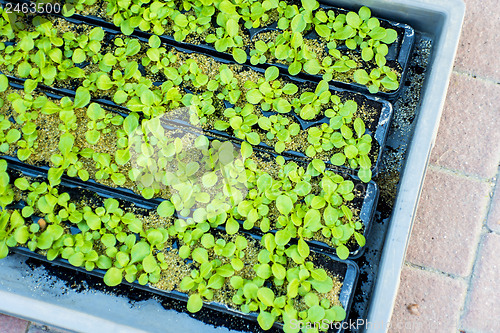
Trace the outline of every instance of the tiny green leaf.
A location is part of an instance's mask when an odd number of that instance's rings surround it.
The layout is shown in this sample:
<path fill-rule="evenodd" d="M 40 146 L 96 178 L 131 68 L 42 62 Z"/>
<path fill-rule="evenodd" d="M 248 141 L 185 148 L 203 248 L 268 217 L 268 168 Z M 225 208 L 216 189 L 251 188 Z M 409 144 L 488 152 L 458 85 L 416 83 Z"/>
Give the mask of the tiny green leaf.
<path fill-rule="evenodd" d="M 349 255 L 349 250 L 346 246 L 341 244 L 336 249 L 336 253 L 339 258 L 343 260 L 347 259 Z"/>
<path fill-rule="evenodd" d="M 137 262 L 141 262 L 148 255 L 149 255 L 151 250 L 149 244 L 148 244 L 144 241 L 140 241 L 133 246 L 131 250 L 131 259 L 130 264 L 136 263 Z"/>
<path fill-rule="evenodd" d="M 200 247 L 193 250 L 192 255 L 193 260 L 201 264 L 208 261 L 208 254 L 206 249 Z"/>
<path fill-rule="evenodd" d="M 162 217 L 166 217 L 171 216 L 174 214 L 175 210 L 175 208 L 171 201 L 167 200 L 163 200 L 157 208 L 157 210 L 158 214 Z"/>
<path fill-rule="evenodd" d="M 368 183 L 371 179 L 372 175 L 372 171 L 370 169 L 366 168 L 360 168 L 360 170 L 358 172 L 358 176 L 362 182 Z"/>
<path fill-rule="evenodd" d="M 289 196 L 284 195 L 280 195 L 276 200 L 276 206 L 280 213 L 284 214 L 282 215 L 287 215 L 291 212 L 293 208 L 293 203 Z"/>
<path fill-rule="evenodd" d="M 252 104 L 257 104 L 262 100 L 263 96 L 261 92 L 257 89 L 251 89 L 253 90 L 249 90 L 246 95 L 247 101 Z"/>
<path fill-rule="evenodd" d="M 76 63 L 81 63 L 86 60 L 86 56 L 84 51 L 80 48 L 76 48 L 78 49 L 74 50 L 72 57 L 73 62 Z"/>
<path fill-rule="evenodd" d="M 104 281 L 106 285 L 111 286 L 115 286 L 119 285 L 122 281 L 123 275 L 123 269 L 119 269 L 115 267 L 111 267 L 106 273 L 104 277 Z"/>
<path fill-rule="evenodd" d="M 272 81 L 278 78 L 279 74 L 279 71 L 277 67 L 273 66 L 269 67 L 268 67 L 265 72 L 265 78 L 267 82 Z"/>
<path fill-rule="evenodd" d="M 262 303 L 267 306 L 272 307 L 274 304 L 274 300 L 275 296 L 272 290 L 266 287 L 262 287 L 258 289 L 257 296 Z"/>
<path fill-rule="evenodd" d="M 238 48 L 234 48 L 232 52 L 233 57 L 236 62 L 240 64 L 244 64 L 247 60 L 247 53 L 242 49 Z"/>
<path fill-rule="evenodd" d="M 192 312 L 190 313 L 195 313 L 202 309 L 202 305 L 203 307 L 203 302 L 199 294 L 193 294 L 189 296 L 187 306 L 188 311 Z"/>
<path fill-rule="evenodd" d="M 5 75 L 1 74 L 0 75 L 0 92 L 4 92 L 9 86 L 8 78 Z"/>
<path fill-rule="evenodd" d="M 365 85 L 370 81 L 370 78 L 367 72 L 363 69 L 359 69 L 355 71 L 353 76 L 355 81 L 360 84 Z"/>
<path fill-rule="evenodd" d="M 273 325 L 275 320 L 275 316 L 272 313 L 264 311 L 263 312 L 262 309 L 257 318 L 257 320 L 260 326 L 263 330 L 269 330 Z"/>

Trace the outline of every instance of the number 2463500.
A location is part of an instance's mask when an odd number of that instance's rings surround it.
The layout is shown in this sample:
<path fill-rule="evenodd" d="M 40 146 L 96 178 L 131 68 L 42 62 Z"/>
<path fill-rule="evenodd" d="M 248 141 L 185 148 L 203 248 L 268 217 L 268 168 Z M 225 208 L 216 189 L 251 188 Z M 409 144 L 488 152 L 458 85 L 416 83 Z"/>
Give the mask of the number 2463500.
<path fill-rule="evenodd" d="M 62 6 L 58 3 L 33 3 L 35 2 L 29 3 L 18 3 L 14 4 L 9 2 L 5 4 L 5 9 L 6 13 L 23 13 L 27 14 L 28 13 L 35 14 L 33 13 L 40 14 L 45 13 L 49 14 L 53 13 L 57 14 L 61 12 Z"/>

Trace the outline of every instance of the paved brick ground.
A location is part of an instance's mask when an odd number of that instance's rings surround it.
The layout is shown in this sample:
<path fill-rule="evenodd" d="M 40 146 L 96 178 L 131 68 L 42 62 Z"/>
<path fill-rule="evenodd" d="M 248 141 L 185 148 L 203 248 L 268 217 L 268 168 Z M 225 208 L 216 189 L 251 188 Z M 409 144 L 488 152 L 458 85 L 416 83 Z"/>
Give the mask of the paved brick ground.
<path fill-rule="evenodd" d="M 497 0 L 466 0 L 467 12 L 458 53 L 436 142 L 431 156 L 430 163 L 406 257 L 406 264 L 401 276 L 400 287 L 391 323 L 393 328 L 390 332 L 430 332 L 495 333 L 500 332 L 500 290 L 497 285 L 500 280 L 500 200 L 500 79 L 499 35 L 490 31 L 500 25 L 500 8 Z M 430 325 L 437 322 L 437 327 Z"/>
<path fill-rule="evenodd" d="M 457 322 L 460 315 L 461 304 L 466 294 L 466 282 L 450 278 L 441 274 L 436 274 L 422 269 L 405 266 L 402 270 L 400 292 L 395 307 L 393 316 L 399 319 L 391 321 L 390 333 L 399 333 L 405 332 L 412 333 L 416 332 L 457 333 Z"/>
<path fill-rule="evenodd" d="M 486 183 L 431 167 L 427 172 L 426 181 L 421 196 L 418 211 L 415 220 L 407 255 L 407 260 L 414 264 L 430 267 L 455 275 L 466 276 L 470 274 L 477 244 L 487 210 L 486 208 L 490 186 Z"/>
<path fill-rule="evenodd" d="M 71 333 L 68 331 L 59 329 L 41 324 L 35 323 L 31 323 L 25 320 L 2 314 L 0 314 L 0 333 Z"/>
<path fill-rule="evenodd" d="M 476 269 L 472 278 L 470 286 L 470 298 L 467 300 L 463 325 L 467 332 L 499 332 L 500 322 L 500 294 L 498 291 L 498 283 L 500 280 L 500 258 L 498 254 L 500 251 L 500 235 L 490 233 L 483 236 L 484 242 L 480 250 L 480 254 Z"/>
<path fill-rule="evenodd" d="M 490 213 L 488 217 L 488 228 L 495 232 L 500 233 L 500 177 L 497 177 L 494 196 L 492 202 Z"/>
<path fill-rule="evenodd" d="M 500 155 L 500 122 L 498 101 L 500 101 L 500 86 L 486 80 L 475 79 L 465 74 L 458 74 L 454 73 L 451 78 L 447 97 L 435 145 L 431 155 L 430 163 L 439 166 L 490 179 L 496 175 L 498 167 L 498 159 Z"/>
<path fill-rule="evenodd" d="M 9 316 L 2 314 L 0 314 L 0 332 L 3 333 L 22 333 L 26 332 L 29 322 L 26 321 L 21 319 Z"/>
<path fill-rule="evenodd" d="M 500 34 L 491 32 L 498 29 L 500 25 L 500 6 L 498 6 L 498 0 L 465 0 L 467 9 L 458 52 L 457 56 L 456 67 L 457 70 L 463 72 L 494 80 L 500 82 L 500 59 L 497 55 L 500 42 Z"/>

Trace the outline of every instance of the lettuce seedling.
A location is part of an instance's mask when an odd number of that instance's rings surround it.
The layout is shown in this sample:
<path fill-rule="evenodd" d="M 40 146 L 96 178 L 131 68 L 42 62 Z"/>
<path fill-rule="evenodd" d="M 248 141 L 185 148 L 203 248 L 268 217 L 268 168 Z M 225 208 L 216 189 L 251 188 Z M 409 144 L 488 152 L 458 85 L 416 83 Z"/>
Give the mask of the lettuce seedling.
<path fill-rule="evenodd" d="M 13 202 L 14 194 L 11 187 L 10 183 L 10 179 L 9 175 L 6 170 L 8 165 L 6 161 L 0 158 L 0 207 L 3 212 L 6 206 Z"/>
<path fill-rule="evenodd" d="M 363 69 L 359 69 L 355 71 L 354 76 L 355 81 L 360 84 L 368 86 L 370 93 L 376 93 L 380 90 L 381 86 L 389 90 L 395 90 L 399 88 L 399 84 L 396 73 L 387 66 L 383 66 L 382 68 L 376 68 L 371 70 L 370 75 Z"/>
<path fill-rule="evenodd" d="M 126 181 L 126 176 L 119 172 L 119 168 L 117 164 L 112 162 L 111 157 L 108 153 L 102 153 L 94 152 L 91 156 L 95 163 L 96 169 L 98 170 L 95 175 L 96 179 L 106 179 L 110 178 L 113 182 L 115 184 L 119 186 L 123 185 Z"/>
<path fill-rule="evenodd" d="M 111 129 L 109 125 L 112 124 L 115 126 L 120 126 L 123 121 L 123 117 L 119 115 L 114 115 L 110 112 L 106 113 L 97 103 L 91 103 L 87 109 L 87 115 L 90 120 L 87 124 L 88 129 L 85 135 L 87 142 L 92 145 L 96 145 L 99 140 L 101 133 L 106 134 L 110 133 L 112 129 Z"/>
<path fill-rule="evenodd" d="M 330 102 L 331 94 L 327 80 L 323 80 L 318 83 L 314 92 L 303 92 L 298 100 L 298 104 L 301 105 L 299 114 L 302 119 L 306 120 L 310 120 L 315 118 L 322 110 L 324 105 L 328 104 Z"/>
<path fill-rule="evenodd" d="M 226 278 L 230 277 L 234 274 L 234 270 L 230 264 L 223 265 L 219 259 L 210 260 L 209 262 L 207 249 L 200 247 L 193 249 L 191 257 L 199 266 L 199 270 L 192 270 L 190 276 L 184 277 L 179 286 L 180 290 L 187 291 L 193 291 L 194 293 L 189 296 L 187 307 L 188 311 L 193 313 L 199 311 L 203 304 L 202 297 L 210 301 L 213 297 L 214 290 L 222 289 Z"/>
<path fill-rule="evenodd" d="M 36 141 L 38 136 L 36 126 L 34 121 L 38 118 L 38 112 L 34 110 L 32 112 L 31 110 L 40 106 L 40 102 L 44 101 L 40 98 L 34 99 L 32 95 L 27 93 L 23 98 L 18 93 L 13 93 L 8 95 L 8 100 L 11 101 L 13 109 L 17 112 L 14 115 L 15 122 L 22 125 L 22 137 L 18 139 L 17 144 L 18 148 L 17 153 L 18 158 L 23 161 L 29 158 L 36 147 L 37 143 Z M 14 137 L 15 133 L 13 133 Z"/>
<path fill-rule="evenodd" d="M 300 125 L 294 122 L 289 126 L 290 119 L 280 115 L 273 115 L 269 117 L 260 117 L 258 121 L 259 127 L 268 132 L 266 134 L 267 139 L 272 140 L 275 138 L 277 139 L 275 146 L 275 151 L 279 153 L 283 152 L 286 148 L 286 143 L 292 142 L 292 137 L 298 135 L 300 131 Z"/>
<path fill-rule="evenodd" d="M 235 210 L 235 216 L 244 218 L 243 228 L 248 230 L 254 227 L 256 223 L 260 221 L 259 228 L 264 232 L 269 232 L 270 221 L 268 217 L 269 211 L 269 206 L 272 201 L 268 196 L 271 196 L 270 192 L 276 189 L 280 184 L 276 182 L 273 185 L 273 178 L 266 173 L 262 173 L 257 180 L 255 189 L 250 190 L 247 196 L 247 199 L 239 203 Z"/>
<path fill-rule="evenodd" d="M 257 28 L 265 24 L 269 21 L 270 17 L 268 13 L 274 9 L 277 9 L 280 5 L 279 1 L 275 0 L 271 0 L 273 1 L 255 2 L 247 4 L 242 3 L 238 5 L 242 8 L 241 9 L 240 13 L 247 29 L 253 28 Z"/>
<path fill-rule="evenodd" d="M 187 12 L 176 10 L 170 15 L 173 22 L 172 28 L 174 32 L 174 37 L 176 41 L 182 41 L 189 35 L 193 33 L 201 34 L 210 28 L 212 17 L 215 13 L 215 8 L 214 4 L 209 6 L 201 3 L 194 4 L 185 2 L 183 7 L 187 10 L 192 6 L 194 11 L 190 12 Z"/>
<path fill-rule="evenodd" d="M 0 213 L 0 259 L 4 258 L 8 255 L 9 251 L 9 247 L 14 247 L 20 244 L 24 245 L 29 238 L 29 232 L 24 220 L 24 219 L 16 209 L 11 213 L 3 209 Z"/>
<path fill-rule="evenodd" d="M 189 93 L 184 95 L 182 99 L 182 103 L 189 108 L 190 118 L 190 123 L 195 126 L 202 125 L 207 123 L 208 117 L 206 116 L 212 115 L 215 111 L 213 96 L 213 93 L 209 91 L 206 91 L 201 94 L 195 95 Z"/>
<path fill-rule="evenodd" d="M 254 107 L 252 104 L 247 103 L 243 108 L 239 107 L 229 108 L 224 111 L 224 116 L 228 118 L 230 122 L 219 120 L 215 122 L 214 127 L 216 130 L 223 131 L 230 127 L 232 128 L 234 135 L 238 138 L 243 139 L 247 141 L 253 145 L 258 145 L 260 142 L 260 138 L 258 134 L 253 131 L 253 127 L 258 121 L 258 116 L 255 114 Z"/>
<path fill-rule="evenodd" d="M 79 177 L 85 181 L 89 179 L 88 171 L 83 168 L 83 163 L 78 159 L 79 149 L 74 144 L 75 137 L 70 133 L 65 133 L 61 135 L 58 147 L 61 154 L 53 154 L 51 157 L 51 161 L 55 167 L 50 168 L 48 172 L 48 178 L 52 186 L 59 184 L 63 173 L 66 170 L 69 177 Z"/>
<path fill-rule="evenodd" d="M 0 153 L 4 154 L 9 152 L 10 146 L 16 143 L 21 137 L 21 134 L 18 129 L 12 128 L 12 124 L 10 120 L 3 115 L 0 115 Z"/>
<path fill-rule="evenodd" d="M 234 60 L 239 63 L 245 63 L 247 59 L 247 54 L 244 48 L 243 38 L 239 33 L 240 29 L 238 15 L 229 16 L 222 13 L 218 16 L 218 22 L 220 27 L 216 28 L 215 34 L 208 34 L 204 40 L 208 43 L 213 43 L 215 49 L 220 52 L 224 52 L 231 50 Z"/>
<path fill-rule="evenodd" d="M 211 91 L 219 90 L 218 98 L 227 100 L 230 104 L 237 104 L 242 92 L 239 88 L 239 84 L 237 79 L 231 70 L 227 65 L 224 64 L 219 67 L 219 74 L 216 75 L 215 80 L 211 80 L 207 85 L 207 89 Z"/>
<path fill-rule="evenodd" d="M 273 66 L 266 69 L 265 76 L 260 78 L 257 83 L 249 81 L 245 82 L 244 88 L 248 90 L 246 94 L 246 98 L 249 103 L 259 105 L 265 111 L 272 109 L 279 113 L 287 113 L 291 111 L 292 107 L 290 103 L 286 98 L 282 98 L 283 95 L 294 95 L 298 90 L 297 86 L 291 83 L 288 83 L 282 87 L 282 83 L 279 79 L 279 69 Z"/>

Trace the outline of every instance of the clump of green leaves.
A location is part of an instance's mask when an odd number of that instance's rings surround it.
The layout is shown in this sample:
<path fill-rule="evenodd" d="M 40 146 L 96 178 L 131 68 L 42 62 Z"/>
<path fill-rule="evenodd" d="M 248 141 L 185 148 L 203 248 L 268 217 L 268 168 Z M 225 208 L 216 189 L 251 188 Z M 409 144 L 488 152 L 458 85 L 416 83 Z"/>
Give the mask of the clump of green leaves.
<path fill-rule="evenodd" d="M 12 142 L 16 141 L 17 151 L 17 156 L 22 162 L 28 159 L 34 151 L 37 146 L 38 133 L 35 121 L 38 117 L 38 112 L 32 109 L 35 109 L 44 103 L 44 99 L 40 97 L 35 99 L 31 94 L 27 93 L 22 97 L 18 93 L 13 93 L 8 95 L 8 101 L 12 102 L 12 107 L 15 111 L 14 118 L 17 124 L 21 125 L 21 136 Z M 18 136 L 15 131 L 10 134 L 14 135 L 8 139 L 12 140 Z M 6 125 L 5 120 L 4 123 Z"/>
<path fill-rule="evenodd" d="M 0 152 L 4 154 L 8 152 L 10 145 L 14 144 L 21 138 L 21 134 L 18 129 L 12 128 L 12 124 L 9 119 L 4 116 L 5 115 L 0 115 Z"/>
<path fill-rule="evenodd" d="M 11 213 L 5 209 L 13 201 L 14 193 L 10 184 L 10 177 L 6 170 L 7 170 L 7 162 L 0 158 L 0 209 L 1 207 L 0 216 L 0 259 L 6 257 L 9 251 L 8 239 L 16 229 L 23 226 L 24 222 L 16 215 L 12 219 Z"/>
<path fill-rule="evenodd" d="M 383 87 L 389 90 L 396 90 L 399 86 L 397 74 L 387 66 L 384 66 L 380 68 L 373 68 L 369 74 L 363 69 L 358 69 L 354 74 L 354 78 L 356 82 L 363 85 L 367 85 L 371 93 L 376 93 Z"/>
<path fill-rule="evenodd" d="M 200 239 L 201 247 L 194 248 L 191 252 L 190 255 L 194 262 L 199 265 L 199 269 L 192 271 L 190 276 L 186 276 L 182 281 L 180 285 L 180 289 L 186 291 L 195 291 L 189 297 L 187 308 L 191 312 L 196 312 L 200 310 L 202 306 L 202 298 L 209 300 L 213 298 L 214 291 L 220 289 L 224 286 L 226 279 L 234 275 L 236 270 L 242 270 L 243 264 L 236 253 L 240 253 L 246 247 L 247 241 L 240 236 L 236 240 L 236 244 L 232 242 L 227 242 L 223 239 L 216 239 L 210 234 L 204 234 Z M 220 259 L 209 260 L 208 250 L 212 250 L 216 256 L 224 258 L 232 259 L 232 263 L 223 264 Z M 187 253 L 183 253 L 180 257 L 184 257 Z"/>
<path fill-rule="evenodd" d="M 293 95 L 298 92 L 298 87 L 292 83 L 283 84 L 279 79 L 279 72 L 278 68 L 273 66 L 266 69 L 264 77 L 259 78 L 258 82 L 246 81 L 243 88 L 247 89 L 246 98 L 247 102 L 255 105 L 259 105 L 263 111 L 273 110 L 279 113 L 288 113 L 292 110 L 292 106 L 287 97 Z"/>
<path fill-rule="evenodd" d="M 306 120 L 310 120 L 316 118 L 316 117 L 330 101 L 332 95 L 329 89 L 328 81 L 322 80 L 316 87 L 315 92 L 303 92 L 298 100 L 298 104 L 300 109 L 299 114 L 302 119 Z"/>
<path fill-rule="evenodd" d="M 224 116 L 228 118 L 229 122 L 221 120 L 217 120 L 213 127 L 217 130 L 224 131 L 230 127 L 237 138 L 243 139 L 253 145 L 258 145 L 260 142 L 260 137 L 253 127 L 258 121 L 258 117 L 255 112 L 255 107 L 251 104 L 247 103 L 244 107 L 227 108 L 224 112 Z"/>
<path fill-rule="evenodd" d="M 389 46 L 397 40 L 397 32 L 393 29 L 383 27 L 378 19 L 372 16 L 369 8 L 363 6 L 356 12 L 338 13 L 320 8 L 316 0 L 302 0 L 300 6 L 277 1 L 254 1 L 250 3 L 235 3 L 219 0 L 212 4 L 201 1 L 185 1 L 178 4 L 172 1 L 164 3 L 149 0 L 145 3 L 136 0 L 132 2 L 134 10 L 115 0 L 107 0 L 107 16 L 112 17 L 115 25 L 119 26 L 124 34 L 131 35 L 136 28 L 160 36 L 168 32 L 179 42 L 185 41 L 188 36 L 196 37 L 203 36 L 205 42 L 214 46 L 215 50 L 231 54 L 236 62 L 245 63 L 250 55 L 250 62 L 254 65 L 276 60 L 287 65 L 290 75 L 296 75 L 302 71 L 313 75 L 324 74 L 327 80 L 333 79 L 336 72 L 350 72 L 349 77 L 359 65 L 349 56 L 341 53 L 338 47 L 345 43 L 348 49 L 360 52 L 362 60 L 367 63 L 373 63 L 379 68 L 385 66 Z M 274 38 L 266 42 L 257 38 L 248 53 L 244 44 L 245 29 L 260 27 L 270 20 L 271 16 L 277 20 L 277 26 Z M 327 44 L 329 55 L 320 59 L 305 37 L 313 29 Z M 156 63 L 154 70 L 166 66 L 161 63 L 160 48 L 155 37 L 146 61 Z M 75 56 L 77 61 L 83 59 L 86 53 L 82 46 Z M 397 82 L 383 86 L 389 90 L 397 89 Z M 214 32 L 205 34 L 215 21 Z M 28 71 L 25 65 L 24 73 Z"/>
<path fill-rule="evenodd" d="M 220 15 L 218 21 L 221 26 L 217 28 L 215 34 L 208 34 L 205 39 L 207 43 L 212 43 L 217 51 L 224 52 L 231 50 L 234 60 L 239 63 L 245 63 L 247 59 L 247 54 L 244 47 L 243 37 L 239 34 L 240 28 L 238 23 L 238 19 L 223 17 L 226 15 Z"/>
<path fill-rule="evenodd" d="M 347 258 L 349 251 L 345 245 L 353 237 L 357 239 L 360 246 L 364 246 L 363 236 L 360 232 L 363 226 L 358 217 L 354 215 L 348 203 L 354 199 L 354 183 L 326 169 L 323 161 L 315 159 L 308 165 L 307 169 L 300 167 L 294 162 L 285 163 L 284 159 L 278 156 L 277 160 L 280 166 L 277 178 L 273 178 L 267 173 L 260 171 L 252 179 L 251 189 L 245 199 L 231 212 L 235 218 L 243 220 L 243 226 L 246 230 L 258 226 L 262 232 L 267 232 L 273 228 L 276 232 L 275 240 L 277 244 L 285 246 L 292 238 L 300 238 L 300 251 L 305 253 L 303 240 L 315 239 L 315 234 L 319 233 L 330 240 L 331 244 L 337 249 L 337 254 L 343 259 Z M 321 190 L 317 194 L 312 194 L 311 181 L 318 181 Z M 270 221 L 268 214 L 273 206 L 279 214 L 274 221 Z M 274 222 L 272 226 L 269 222 Z"/>
<path fill-rule="evenodd" d="M 363 182 L 369 182 L 371 179 L 371 168 L 372 164 L 368 155 L 371 150 L 372 137 L 366 133 L 366 126 L 361 118 L 354 117 L 358 107 L 357 103 L 351 99 L 342 104 L 337 96 L 332 96 L 333 103 L 333 107 L 324 113 L 330 118 L 329 124 L 324 123 L 320 126 L 312 127 L 308 129 L 308 135 L 307 139 L 310 145 L 306 149 L 306 155 L 312 158 L 320 153 L 333 151 L 334 152 L 329 159 L 331 163 L 337 166 L 347 166 L 353 169 L 358 169 L 358 175 Z"/>
<path fill-rule="evenodd" d="M 300 131 L 300 125 L 294 122 L 290 125 L 290 119 L 279 114 L 277 115 L 273 115 L 269 117 L 260 117 L 258 121 L 259 127 L 264 130 L 267 131 L 266 136 L 267 140 L 272 140 L 276 138 L 277 142 L 275 144 L 275 151 L 279 153 L 283 152 L 286 148 L 286 144 L 292 141 L 292 137 L 298 135 Z"/>
<path fill-rule="evenodd" d="M 87 126 L 88 130 L 85 134 L 86 139 L 89 144 L 93 145 L 97 144 L 102 134 L 106 134 L 110 133 L 112 129 L 109 124 L 116 126 L 120 126 L 123 121 L 123 117 L 119 115 L 114 115 L 111 113 L 107 113 L 103 110 L 101 106 L 96 103 L 91 103 L 87 109 L 87 115 L 89 119 Z"/>

